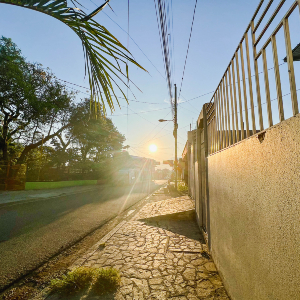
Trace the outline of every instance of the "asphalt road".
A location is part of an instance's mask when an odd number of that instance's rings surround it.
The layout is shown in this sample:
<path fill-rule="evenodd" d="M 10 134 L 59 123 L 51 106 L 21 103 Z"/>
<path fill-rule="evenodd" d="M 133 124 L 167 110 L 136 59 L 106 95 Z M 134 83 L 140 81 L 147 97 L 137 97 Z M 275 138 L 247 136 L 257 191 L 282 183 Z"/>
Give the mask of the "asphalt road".
<path fill-rule="evenodd" d="M 93 189 L 80 194 L 66 195 L 55 198 L 28 203 L 19 203 L 15 205 L 0 207 L 0 291 L 9 284 L 35 268 L 53 256 L 82 238 L 106 222 L 146 196 L 157 188 L 157 184 L 145 182 L 133 187 L 105 187 L 97 186 Z"/>

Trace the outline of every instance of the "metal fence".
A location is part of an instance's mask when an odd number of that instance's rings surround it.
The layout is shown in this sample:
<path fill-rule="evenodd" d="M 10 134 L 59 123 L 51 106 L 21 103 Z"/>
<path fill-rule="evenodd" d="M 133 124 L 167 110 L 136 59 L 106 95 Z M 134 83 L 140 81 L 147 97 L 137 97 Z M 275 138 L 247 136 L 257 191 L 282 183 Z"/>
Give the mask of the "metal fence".
<path fill-rule="evenodd" d="M 210 137 L 209 146 L 209 155 L 264 130 L 264 116 L 267 117 L 266 127 L 270 127 L 274 125 L 274 109 L 271 104 L 269 77 L 269 70 L 274 70 L 277 99 L 279 123 L 285 120 L 283 101 L 281 77 L 279 69 L 277 39 L 278 32 L 283 28 L 284 41 L 286 56 L 285 60 L 287 64 L 288 72 L 288 78 L 290 90 L 289 94 L 292 107 L 292 115 L 299 114 L 294 66 L 295 54 L 296 48 L 292 51 L 290 33 L 289 18 L 295 10 L 300 12 L 300 0 L 293 1 L 292 5 L 286 9 L 287 0 L 281 0 L 275 8 L 273 4 L 275 4 L 274 0 L 265 1 L 261 0 L 221 80 L 211 99 L 210 103 L 206 105 L 207 129 Z M 268 69 L 267 56 L 266 52 L 268 47 L 271 47 L 273 62 L 273 67 Z M 264 93 L 261 92 L 260 80 L 259 75 L 263 73 L 264 83 Z M 265 101 L 267 113 L 263 114 L 262 105 L 262 97 Z M 283 16 L 277 25 L 275 22 L 282 14 Z M 249 44 L 249 32 L 251 36 L 251 40 Z M 300 26 L 296 28 L 300 33 Z M 259 72 L 259 65 L 263 69 Z M 258 62 L 261 57 L 262 61 Z M 267 36 L 272 29 L 271 33 Z"/>

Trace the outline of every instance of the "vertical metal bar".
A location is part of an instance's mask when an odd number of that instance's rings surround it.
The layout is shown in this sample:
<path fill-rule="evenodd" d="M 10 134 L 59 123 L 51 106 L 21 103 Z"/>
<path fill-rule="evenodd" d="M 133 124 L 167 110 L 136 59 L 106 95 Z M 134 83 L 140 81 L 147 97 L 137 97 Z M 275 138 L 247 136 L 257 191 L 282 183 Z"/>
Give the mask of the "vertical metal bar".
<path fill-rule="evenodd" d="M 213 154 L 216 150 L 216 136 L 217 132 L 216 127 L 216 116 L 217 112 L 216 108 L 217 110 L 216 96 L 214 96 L 214 121 L 213 125 L 214 131 L 213 148 Z"/>
<path fill-rule="evenodd" d="M 235 118 L 236 130 L 237 142 L 240 141 L 240 137 L 239 130 L 238 122 L 237 107 L 237 101 L 236 92 L 236 88 L 235 81 L 236 83 L 235 77 L 234 60 L 233 58 L 232 63 L 232 68 L 233 84 L 234 100 Z"/>
<path fill-rule="evenodd" d="M 266 55 L 266 51 L 263 47 L 262 52 L 263 66 L 264 74 L 265 88 L 267 107 L 268 119 L 269 123 L 269 127 L 273 126 L 272 113 L 271 105 L 270 92 L 269 86 L 268 71 Z"/>
<path fill-rule="evenodd" d="M 215 110 L 214 121 L 214 147 L 213 151 L 214 149 L 213 153 L 217 152 L 216 151 L 216 144 L 217 130 L 216 115 L 216 110 Z"/>
<path fill-rule="evenodd" d="M 240 118 L 241 136 L 241 140 L 245 139 L 244 138 L 244 128 L 243 115 L 243 111 L 241 95 L 240 79 L 239 72 L 238 54 L 237 51 L 235 55 L 236 61 L 237 78 L 238 88 L 239 103 L 240 113 Z"/>
<path fill-rule="evenodd" d="M 249 86 L 250 104 L 251 109 L 252 127 L 252 134 L 255 134 L 256 132 L 255 115 L 254 106 L 253 95 L 252 82 L 251 73 L 250 62 L 249 47 L 248 36 L 248 32 L 246 32 L 245 35 L 246 54 L 247 58 L 248 80 Z"/>
<path fill-rule="evenodd" d="M 221 82 L 222 96 L 222 107 L 223 123 L 223 127 L 224 133 L 223 146 L 225 149 L 228 145 L 228 137 L 226 117 L 226 105 L 225 92 L 224 81 L 224 77 L 223 77 Z"/>
<path fill-rule="evenodd" d="M 261 102 L 260 86 L 259 79 L 258 66 L 256 58 L 256 50 L 255 41 L 254 26 L 254 22 L 252 19 L 251 26 L 252 38 L 253 56 L 254 66 L 255 74 L 256 88 L 256 92 L 258 111 L 259 119 L 260 131 L 264 130 L 263 121 L 262 109 Z"/>
<path fill-rule="evenodd" d="M 216 151 L 219 151 L 220 149 L 220 118 L 219 105 L 220 107 L 219 99 L 219 95 L 218 90 L 217 88 L 216 95 L 216 101 L 217 105 L 216 114 L 217 118 L 216 116 L 217 133 L 217 142 Z"/>
<path fill-rule="evenodd" d="M 221 108 L 222 124 L 222 149 L 226 147 L 226 135 L 225 126 L 224 109 L 224 103 L 223 98 L 224 100 L 223 93 L 223 81 L 221 81 L 220 88 L 221 104 Z"/>
<path fill-rule="evenodd" d="M 230 91 L 231 107 L 232 124 L 232 140 L 233 144 L 236 143 L 236 133 L 234 119 L 234 107 L 233 96 L 232 89 L 231 74 L 230 67 L 229 65 L 228 71 L 229 81 Z"/>
<path fill-rule="evenodd" d="M 209 121 L 210 125 L 209 124 L 210 128 L 210 148 L 209 155 L 212 154 L 213 148 L 213 120 L 211 116 L 210 118 L 210 123 Z"/>
<path fill-rule="evenodd" d="M 243 45 L 241 42 L 240 47 L 240 53 L 241 61 L 242 79 L 243 84 L 244 100 L 245 115 L 246 127 L 246 134 L 248 138 L 250 135 L 249 127 L 248 110 L 247 95 L 246 86 L 245 71 L 244 64 L 243 49 Z"/>
<path fill-rule="evenodd" d="M 230 106 L 228 94 L 228 84 L 227 75 L 228 69 L 227 72 L 225 74 L 226 90 L 226 98 L 227 106 L 227 110 L 226 114 L 227 114 L 228 132 L 228 142 L 230 146 L 232 143 L 232 132 L 230 124 Z"/>
<path fill-rule="evenodd" d="M 222 80 L 223 96 L 223 107 L 224 113 L 225 135 L 225 147 L 228 147 L 228 134 L 227 117 L 227 108 L 226 101 L 227 103 L 226 99 L 225 86 L 225 80 L 224 82 L 225 77 L 224 76 Z"/>
<path fill-rule="evenodd" d="M 228 134 L 227 117 L 227 108 L 226 101 L 225 84 L 225 75 L 222 80 L 223 97 L 223 104 L 224 116 L 224 120 L 225 128 L 224 126 L 225 132 L 225 147 L 228 147 Z"/>
<path fill-rule="evenodd" d="M 221 80 L 220 87 L 220 107 L 221 123 L 221 149 L 225 148 L 225 139 L 224 122 L 223 103 L 222 86 L 222 82 Z"/>
<path fill-rule="evenodd" d="M 219 139 L 218 150 L 221 150 L 222 148 L 222 124 L 221 109 L 220 92 L 219 86 L 218 88 L 217 94 L 218 98 L 218 125 L 219 129 L 218 138 Z"/>
<path fill-rule="evenodd" d="M 281 83 L 279 68 L 278 60 L 277 47 L 276 42 L 276 38 L 274 34 L 271 38 L 273 54 L 274 69 L 275 75 L 276 86 L 277 94 L 278 106 L 279 114 L 279 118 L 281 122 L 284 121 L 284 113 L 282 96 Z"/>
<path fill-rule="evenodd" d="M 292 104 L 293 111 L 293 115 L 295 115 L 299 113 L 298 103 L 297 99 L 297 95 L 295 79 L 293 61 L 293 56 L 291 47 L 290 34 L 289 28 L 288 17 L 283 20 L 284 31 L 285 43 L 286 47 L 287 61 L 289 73 L 290 88 Z"/>
<path fill-rule="evenodd" d="M 215 153 L 216 149 L 216 127 L 215 129 L 216 123 L 214 123 L 214 132 L 215 130 L 213 141 L 213 152 L 211 153 Z M 217 106 L 216 99 L 216 95 L 215 93 L 213 97 L 214 99 L 214 122 L 215 122 L 217 114 Z"/>
<path fill-rule="evenodd" d="M 214 153 L 213 152 L 213 148 L 214 134 L 214 119 L 213 121 L 214 116 L 212 115 L 211 115 L 210 120 L 210 136 L 211 134 L 210 141 L 210 154 Z M 214 109 L 213 107 L 212 109 Z"/>

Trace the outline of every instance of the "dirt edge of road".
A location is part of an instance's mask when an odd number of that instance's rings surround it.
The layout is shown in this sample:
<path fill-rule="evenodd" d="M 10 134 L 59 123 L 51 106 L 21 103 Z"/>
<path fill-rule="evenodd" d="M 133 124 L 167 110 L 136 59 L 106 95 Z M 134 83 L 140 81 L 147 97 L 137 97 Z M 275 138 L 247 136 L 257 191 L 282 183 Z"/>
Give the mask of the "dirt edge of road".
<path fill-rule="evenodd" d="M 59 277 L 66 273 L 71 265 L 113 229 L 124 220 L 131 219 L 140 208 L 145 205 L 149 197 L 163 187 L 165 185 L 160 185 L 145 197 L 139 200 L 120 214 L 115 216 L 108 220 L 102 225 L 94 229 L 79 240 L 63 249 L 60 253 L 53 255 L 48 261 L 43 263 L 35 269 L 10 284 L 0 291 L 0 300 L 24 300 L 31 299 L 41 292 L 48 284 L 51 279 Z M 129 212 L 134 210 L 134 212 L 129 214 Z"/>

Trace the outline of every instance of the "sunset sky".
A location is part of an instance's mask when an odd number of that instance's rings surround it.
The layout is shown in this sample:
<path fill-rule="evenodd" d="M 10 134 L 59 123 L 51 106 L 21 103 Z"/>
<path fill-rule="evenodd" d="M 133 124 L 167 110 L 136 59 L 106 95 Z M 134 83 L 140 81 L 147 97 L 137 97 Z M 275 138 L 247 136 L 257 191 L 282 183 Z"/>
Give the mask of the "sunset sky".
<path fill-rule="evenodd" d="M 158 123 L 158 119 L 172 119 L 169 101 L 155 10 L 153 1 L 130 0 L 129 33 L 132 39 L 129 39 L 129 49 L 134 57 L 149 73 L 130 65 L 129 72 L 131 80 L 140 88 L 141 92 L 133 86 L 132 90 L 136 99 L 129 90 L 128 99 L 141 102 L 130 101 L 127 114 L 127 106 L 125 100 L 120 99 L 121 109 L 117 108 L 111 117 L 120 132 L 126 136 L 125 145 L 130 145 L 129 152 L 133 155 L 155 158 L 160 161 L 174 158 L 173 122 Z M 194 128 L 203 104 L 210 101 L 211 93 L 217 86 L 260 0 L 243 1 L 239 0 L 223 1 L 219 0 L 207 1 L 199 0 L 197 7 L 193 31 L 178 110 L 178 153 L 180 157 L 186 141 L 187 131 L 190 127 Z M 62 23 L 55 19 L 43 14 L 11 5 L 0 4 L 0 35 L 11 38 L 20 48 L 29 61 L 42 63 L 44 67 L 49 67 L 58 78 L 83 86 L 88 86 L 87 80 L 84 76 L 84 59 L 80 41 L 74 33 Z M 174 75 L 175 83 L 180 86 L 195 2 L 194 0 L 173 0 L 173 28 L 175 70 Z M 108 6 L 94 18 L 107 28 L 127 47 L 127 26 L 128 22 L 127 13 L 127 0 L 111 0 L 112 12 Z M 85 2 L 87 11 L 92 11 L 104 1 L 94 0 Z M 88 95 L 84 94 L 88 90 L 67 84 L 81 91 L 77 96 L 78 100 Z M 298 32 L 294 37 L 292 33 L 292 48 L 300 42 Z M 151 144 L 157 145 L 157 151 L 150 153 L 149 148 Z M 276 89 L 270 89 L 275 93 L 271 97 L 276 97 Z M 297 77 L 300 69 L 295 67 Z M 184 102 L 193 98 L 197 99 Z M 285 89 L 289 92 L 289 86 Z"/>

